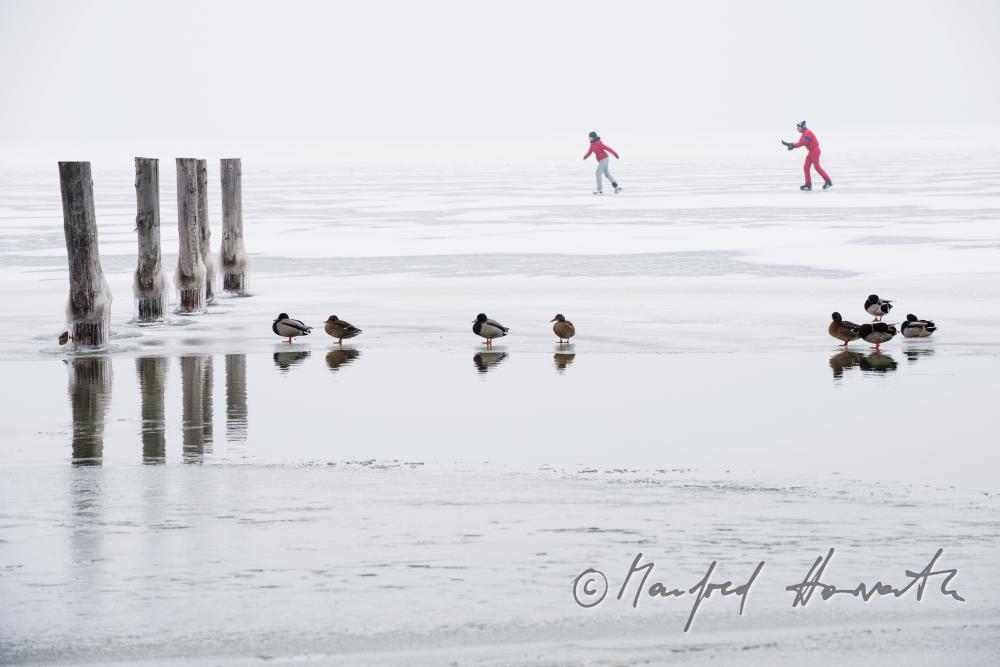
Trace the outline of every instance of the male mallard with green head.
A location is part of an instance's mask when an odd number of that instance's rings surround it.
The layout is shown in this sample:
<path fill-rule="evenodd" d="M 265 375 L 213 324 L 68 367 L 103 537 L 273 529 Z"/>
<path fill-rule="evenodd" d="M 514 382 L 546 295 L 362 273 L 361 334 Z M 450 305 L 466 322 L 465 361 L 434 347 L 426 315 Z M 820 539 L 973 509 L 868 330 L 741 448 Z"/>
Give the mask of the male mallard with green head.
<path fill-rule="evenodd" d="M 906 321 L 902 323 L 900 328 L 903 336 L 907 338 L 921 338 L 931 336 L 936 330 L 936 326 L 933 321 L 921 320 L 911 313 L 906 316 Z"/>
<path fill-rule="evenodd" d="M 553 331 L 559 338 L 559 342 L 561 345 L 564 341 L 568 343 L 570 338 L 575 335 L 575 326 L 561 314 L 557 314 L 550 322 L 554 322 Z"/>
<path fill-rule="evenodd" d="M 892 307 L 891 300 L 885 300 L 878 297 L 878 295 L 873 294 L 869 295 L 864 305 L 866 312 L 874 316 L 874 321 L 881 321 L 882 317 L 888 314 Z"/>
<path fill-rule="evenodd" d="M 291 343 L 293 337 L 301 336 L 310 334 L 312 327 L 305 325 L 302 321 L 290 318 L 287 313 L 280 313 L 277 318 L 273 321 L 272 330 L 276 335 L 283 337 L 287 337 L 287 342 Z"/>
<path fill-rule="evenodd" d="M 848 321 L 843 320 L 840 312 L 832 312 L 832 320 L 828 327 L 828 333 L 833 337 L 844 342 L 845 347 L 852 341 L 856 340 L 860 337 L 859 332 L 859 325 Z"/>
<path fill-rule="evenodd" d="M 859 336 L 866 341 L 875 345 L 875 351 L 878 352 L 881 344 L 889 341 L 896 335 L 897 331 L 895 325 L 882 322 L 865 323 L 859 327 Z"/>
<path fill-rule="evenodd" d="M 338 318 L 336 315 L 331 315 L 324 323 L 324 328 L 327 334 L 334 338 L 338 339 L 338 344 L 342 344 L 343 339 L 350 339 L 362 333 L 362 330 L 347 322 Z"/>
<path fill-rule="evenodd" d="M 484 313 L 479 313 L 474 321 L 472 330 L 475 334 L 485 338 L 487 347 L 492 347 L 492 339 L 506 336 L 510 329 L 505 327 L 495 320 L 488 318 Z"/>

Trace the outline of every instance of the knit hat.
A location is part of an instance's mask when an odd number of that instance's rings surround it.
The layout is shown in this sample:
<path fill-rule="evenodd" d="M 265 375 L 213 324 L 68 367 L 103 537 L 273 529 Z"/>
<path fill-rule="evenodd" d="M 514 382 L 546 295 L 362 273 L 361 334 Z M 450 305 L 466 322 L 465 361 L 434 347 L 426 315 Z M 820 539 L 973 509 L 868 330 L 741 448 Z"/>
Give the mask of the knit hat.
<path fill-rule="evenodd" d="M 589 134 L 591 141 L 595 141 L 601 139 L 595 131 L 591 131 Z"/>

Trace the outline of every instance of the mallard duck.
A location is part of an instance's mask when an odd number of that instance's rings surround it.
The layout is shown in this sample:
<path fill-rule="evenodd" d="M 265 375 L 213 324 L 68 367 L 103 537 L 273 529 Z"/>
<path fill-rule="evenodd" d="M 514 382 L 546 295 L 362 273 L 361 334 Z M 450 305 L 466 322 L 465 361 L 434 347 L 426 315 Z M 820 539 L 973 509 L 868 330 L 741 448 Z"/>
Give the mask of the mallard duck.
<path fill-rule="evenodd" d="M 72 339 L 68 331 L 65 331 L 60 334 L 58 338 L 58 342 L 60 346 L 65 345 Z"/>
<path fill-rule="evenodd" d="M 339 319 L 336 315 L 331 315 L 324 323 L 324 328 L 327 334 L 334 338 L 338 339 L 338 343 L 342 344 L 343 339 L 349 339 L 355 337 L 363 331 L 348 322 Z"/>
<path fill-rule="evenodd" d="M 897 331 L 895 325 L 882 322 L 865 323 L 859 327 L 859 336 L 866 341 L 875 345 L 875 350 L 878 351 L 881 344 L 889 341 L 896 335 Z"/>
<path fill-rule="evenodd" d="M 933 321 L 921 320 L 911 313 L 906 316 L 906 321 L 902 323 L 900 329 L 903 336 L 907 338 L 921 338 L 931 336 L 936 330 L 936 326 Z"/>
<path fill-rule="evenodd" d="M 844 342 L 845 348 L 851 341 L 859 339 L 859 325 L 848 321 L 843 320 L 840 312 L 832 312 L 832 320 L 828 327 L 828 333 L 833 337 Z"/>
<path fill-rule="evenodd" d="M 877 295 L 873 294 L 868 296 L 864 306 L 867 313 L 874 316 L 874 321 L 881 321 L 882 317 L 888 314 L 892 307 L 890 300 L 880 299 Z"/>
<path fill-rule="evenodd" d="M 498 322 L 488 318 L 484 313 L 479 313 L 473 323 L 473 332 L 478 335 L 486 339 L 486 345 L 491 348 L 493 339 L 506 336 L 510 329 L 505 327 Z"/>
<path fill-rule="evenodd" d="M 293 337 L 301 336 L 310 334 L 312 327 L 306 325 L 299 320 L 290 318 L 286 313 L 280 313 L 277 318 L 273 321 L 272 329 L 275 334 L 279 336 L 288 338 L 288 343 L 291 343 Z"/>
<path fill-rule="evenodd" d="M 560 344 L 564 342 L 568 343 L 570 338 L 572 338 L 575 334 L 575 326 L 561 314 L 557 314 L 550 322 L 554 322 L 553 331 L 559 338 Z"/>

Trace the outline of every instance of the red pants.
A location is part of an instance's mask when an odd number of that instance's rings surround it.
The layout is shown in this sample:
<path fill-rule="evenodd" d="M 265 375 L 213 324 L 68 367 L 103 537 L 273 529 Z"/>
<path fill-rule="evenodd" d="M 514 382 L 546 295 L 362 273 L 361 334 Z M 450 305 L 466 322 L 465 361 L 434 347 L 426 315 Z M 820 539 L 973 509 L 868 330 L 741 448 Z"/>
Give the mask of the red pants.
<path fill-rule="evenodd" d="M 819 175 L 824 179 L 824 182 L 831 182 L 829 175 L 824 171 L 820 165 L 820 151 L 816 149 L 816 151 L 808 153 L 804 163 L 805 184 L 811 185 L 811 176 L 810 167 L 814 167 Z"/>

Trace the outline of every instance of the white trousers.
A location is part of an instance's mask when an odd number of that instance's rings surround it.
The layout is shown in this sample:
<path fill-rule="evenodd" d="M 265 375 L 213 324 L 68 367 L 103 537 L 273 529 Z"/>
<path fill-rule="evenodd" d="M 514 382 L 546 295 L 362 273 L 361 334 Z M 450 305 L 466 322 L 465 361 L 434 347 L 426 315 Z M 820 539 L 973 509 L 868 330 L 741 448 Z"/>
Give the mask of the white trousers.
<path fill-rule="evenodd" d="M 600 192 L 603 190 L 603 177 L 607 178 L 614 188 L 618 188 L 617 183 L 610 173 L 609 170 L 609 164 L 610 158 L 606 156 L 606 158 L 599 160 L 597 164 L 596 177 L 597 191 Z"/>

